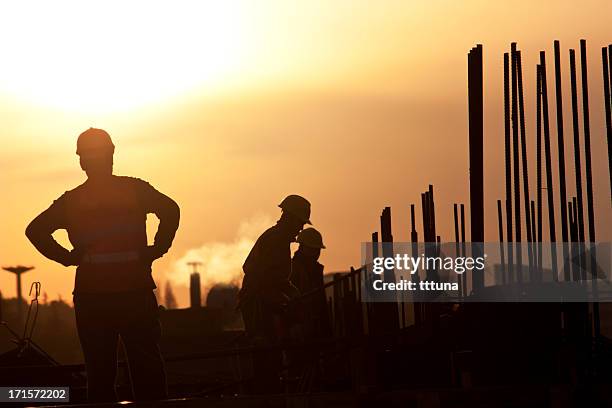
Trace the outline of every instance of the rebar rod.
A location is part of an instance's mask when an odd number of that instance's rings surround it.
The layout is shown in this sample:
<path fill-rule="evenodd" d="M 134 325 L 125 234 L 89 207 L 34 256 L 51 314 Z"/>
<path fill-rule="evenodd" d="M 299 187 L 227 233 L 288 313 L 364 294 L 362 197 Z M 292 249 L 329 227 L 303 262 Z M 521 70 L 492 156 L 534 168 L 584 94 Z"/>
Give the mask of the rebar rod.
<path fill-rule="evenodd" d="M 558 149 L 559 192 L 561 213 L 561 223 L 562 241 L 563 259 L 566 260 L 568 256 L 567 246 L 568 238 L 568 227 L 567 223 L 568 219 L 567 206 L 565 163 L 564 133 L 563 124 L 562 80 L 561 75 L 560 48 L 560 42 L 555 39 L 554 44 L 555 76 L 556 102 L 557 135 Z M 564 277 L 566 281 L 570 281 L 570 268 L 564 268 Z"/>
<path fill-rule="evenodd" d="M 455 202 L 453 206 L 454 224 L 455 249 L 455 256 L 458 257 L 460 256 L 459 237 L 459 229 L 458 210 L 458 206 Z M 460 297 L 462 297 L 463 292 L 463 288 L 462 281 L 460 275 L 457 275 L 457 279 L 458 283 Z"/>
<path fill-rule="evenodd" d="M 506 284 L 506 278 L 505 255 L 504 247 L 503 228 L 502 205 L 501 200 L 497 200 L 498 220 L 499 241 L 500 251 L 500 255 L 501 261 L 500 259 L 502 278 L 502 284 Z M 457 208 L 455 204 L 455 216 Z M 458 235 L 458 231 L 456 229 L 456 235 Z"/>
<path fill-rule="evenodd" d="M 602 47 L 603 82 L 604 86 L 604 95 L 605 117 L 607 141 L 610 189 L 611 203 L 612 201 L 612 111 L 612 88 L 612 80 L 610 75 L 612 72 L 612 67 L 609 63 L 608 47 Z"/>
<path fill-rule="evenodd" d="M 544 137 L 546 177 L 547 201 L 547 207 L 549 223 L 549 238 L 551 245 L 551 263 L 553 278 L 559 280 L 558 271 L 556 245 L 556 228 L 555 217 L 554 194 L 554 189 L 552 169 L 551 151 L 549 118 L 548 95 L 546 65 L 545 52 L 541 50 L 540 55 L 542 98 L 542 113 Z"/>
<path fill-rule="evenodd" d="M 469 156 L 470 220 L 472 251 L 472 256 L 482 256 L 484 237 L 484 202 L 483 129 L 483 48 L 479 43 L 472 51 L 469 60 L 469 82 L 468 86 L 469 102 Z M 484 287 L 484 272 L 474 269 L 472 275 L 472 290 L 479 290 Z"/>
<path fill-rule="evenodd" d="M 508 245 L 508 273 L 509 281 L 512 281 L 513 269 L 513 250 L 512 246 L 513 236 L 513 223 L 512 202 L 512 178 L 511 147 L 510 108 L 510 58 L 507 52 L 504 55 L 504 130 L 505 142 L 504 146 L 505 158 L 505 185 L 506 189 L 505 196 L 506 218 L 506 234 Z"/>
<path fill-rule="evenodd" d="M 418 234 L 416 228 L 415 205 L 411 203 L 411 243 L 412 257 L 418 257 Z M 415 325 L 419 325 L 423 322 L 422 308 L 423 310 L 421 303 L 417 302 L 413 302 L 414 313 Z M 419 276 L 417 272 L 411 274 L 411 280 L 417 284 L 420 280 Z"/>
<path fill-rule="evenodd" d="M 512 122 L 513 156 L 514 195 L 515 236 L 516 248 L 517 282 L 522 283 L 522 257 L 520 244 L 522 240 L 521 233 L 520 175 L 519 171 L 520 167 L 519 156 L 518 101 L 517 55 L 516 43 L 511 43 L 511 53 L 512 69 L 511 73 L 512 83 L 512 90 L 511 94 L 512 98 L 511 105 L 512 112 L 511 114 Z"/>
<path fill-rule="evenodd" d="M 570 58 L 571 97 L 572 103 L 573 135 L 574 137 L 574 156 L 576 187 L 576 201 L 577 219 L 576 219 L 578 231 L 578 242 L 584 242 L 583 205 L 582 181 L 581 166 L 580 143 L 579 117 L 578 112 L 577 92 L 576 69 L 575 51 L 571 48 L 569 52 Z"/>
<path fill-rule="evenodd" d="M 542 211 L 542 130 L 542 95 L 541 72 L 541 65 L 538 64 L 536 70 L 536 85 L 537 89 L 536 93 L 537 97 L 536 106 L 537 110 L 536 119 L 536 179 L 537 189 L 536 193 L 537 207 L 537 260 L 538 258 L 537 267 L 541 280 L 542 268 Z"/>
<path fill-rule="evenodd" d="M 461 233 L 462 251 L 462 257 L 466 256 L 465 230 L 465 208 L 463 203 L 461 203 L 460 206 Z M 467 281 L 467 274 L 462 274 L 463 286 L 465 292 L 463 296 L 468 296 L 467 288 L 468 290 Z"/>
<path fill-rule="evenodd" d="M 531 199 L 530 203 L 531 217 L 531 225 L 532 237 L 535 237 L 536 233 L 536 226 L 535 205 L 535 201 Z M 540 273 L 538 268 L 535 268 L 535 265 L 538 265 L 538 253 L 537 251 L 533 251 L 532 257 L 533 255 L 534 274 L 537 278 L 539 281 L 541 278 Z M 529 243 L 532 247 L 533 249 L 533 243 Z"/>
<path fill-rule="evenodd" d="M 591 153 L 590 127 L 589 108 L 588 77 L 586 40 L 580 39 L 581 72 L 583 113 L 584 143 L 585 143 L 585 169 L 587 193 L 587 210 L 589 226 L 589 240 L 592 245 L 596 244 L 595 220 L 592 176 Z M 593 325 L 595 337 L 599 337 L 600 333 L 600 327 L 599 304 L 597 300 L 596 255 L 596 247 L 593 245 L 591 252 L 591 259 L 589 263 L 591 276 L 592 288 L 594 302 L 592 303 L 593 315 Z"/>
<path fill-rule="evenodd" d="M 521 146 L 524 199 L 527 240 L 528 242 L 532 242 L 531 226 L 530 203 L 528 172 L 528 164 L 526 141 L 525 117 L 523 83 L 521 51 L 517 51 L 517 69 L 518 91 L 518 99 Z"/>
<path fill-rule="evenodd" d="M 525 212 L 525 216 L 528 256 L 529 274 L 530 280 L 534 279 L 533 261 L 532 234 L 531 229 L 532 225 L 531 221 L 529 188 L 528 173 L 528 165 L 525 120 L 524 98 L 523 85 L 522 64 L 521 51 L 517 51 L 517 65 L 518 99 L 520 134 L 523 184 L 523 192 Z"/>

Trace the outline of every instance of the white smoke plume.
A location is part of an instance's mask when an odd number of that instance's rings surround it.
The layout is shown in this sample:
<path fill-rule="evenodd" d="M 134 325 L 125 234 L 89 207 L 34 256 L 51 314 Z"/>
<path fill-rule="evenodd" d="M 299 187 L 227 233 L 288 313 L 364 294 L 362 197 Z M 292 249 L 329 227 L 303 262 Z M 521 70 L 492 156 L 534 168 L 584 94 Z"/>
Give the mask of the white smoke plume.
<path fill-rule="evenodd" d="M 206 296 L 211 288 L 217 284 L 231 284 L 240 286 L 243 276 L 242 266 L 247 256 L 260 234 L 273 225 L 272 217 L 263 215 L 257 215 L 241 223 L 238 229 L 236 237 L 232 242 L 216 242 L 206 243 L 199 247 L 188 250 L 174 265 L 166 278 L 176 284 L 189 286 L 192 269 L 187 262 L 199 262 L 203 263 L 197 268 L 200 274 L 202 293 L 202 302 L 205 303 Z"/>

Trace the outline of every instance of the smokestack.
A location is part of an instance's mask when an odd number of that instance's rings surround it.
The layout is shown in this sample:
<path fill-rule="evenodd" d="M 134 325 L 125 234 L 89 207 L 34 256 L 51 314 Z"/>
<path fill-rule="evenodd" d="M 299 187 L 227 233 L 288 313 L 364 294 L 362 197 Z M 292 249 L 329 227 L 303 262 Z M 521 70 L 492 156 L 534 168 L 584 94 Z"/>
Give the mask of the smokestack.
<path fill-rule="evenodd" d="M 201 264 L 201 262 L 188 262 L 188 265 L 193 267 L 193 271 L 190 276 L 190 308 L 201 308 L 201 286 L 200 275 L 197 269 Z"/>

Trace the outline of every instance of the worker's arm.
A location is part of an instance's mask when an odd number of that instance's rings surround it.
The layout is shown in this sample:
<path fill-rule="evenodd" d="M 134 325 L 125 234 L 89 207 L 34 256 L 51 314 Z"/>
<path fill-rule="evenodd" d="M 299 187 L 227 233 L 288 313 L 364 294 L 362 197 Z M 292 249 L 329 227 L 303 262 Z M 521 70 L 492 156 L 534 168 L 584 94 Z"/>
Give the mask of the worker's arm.
<path fill-rule="evenodd" d="M 272 304 L 281 304 L 285 303 L 289 300 L 293 286 L 288 280 L 291 270 L 291 260 L 289 246 L 269 236 L 259 238 L 243 267 L 245 274 L 251 274 L 250 278 L 258 293 L 265 302 Z"/>
<path fill-rule="evenodd" d="M 177 203 L 169 197 L 158 191 L 146 182 L 143 191 L 143 200 L 147 213 L 152 213 L 156 215 L 160 221 L 154 240 L 153 246 L 148 247 L 145 255 L 151 262 L 159 258 L 169 251 L 179 225 L 180 215 L 180 209 Z"/>
<path fill-rule="evenodd" d="M 78 265 L 82 254 L 75 250 L 71 251 L 63 247 L 54 239 L 52 235 L 55 231 L 66 227 L 65 212 L 62 207 L 63 197 L 54 202 L 51 206 L 36 217 L 26 228 L 26 236 L 30 241 L 42 255 L 65 266 Z"/>

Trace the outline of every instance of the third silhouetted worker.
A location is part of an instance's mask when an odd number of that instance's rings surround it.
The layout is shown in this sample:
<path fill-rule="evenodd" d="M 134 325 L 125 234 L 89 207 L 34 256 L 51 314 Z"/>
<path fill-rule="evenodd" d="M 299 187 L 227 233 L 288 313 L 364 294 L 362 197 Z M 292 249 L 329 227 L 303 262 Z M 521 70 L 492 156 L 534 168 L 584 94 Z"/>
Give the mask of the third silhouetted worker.
<path fill-rule="evenodd" d="M 321 234 L 315 228 L 306 228 L 300 232 L 297 238 L 299 246 L 292 259 L 292 272 L 289 279 L 302 295 L 293 306 L 292 336 L 295 341 L 303 341 L 308 342 L 331 335 L 331 330 L 325 290 L 323 289 L 324 281 L 323 274 L 324 266 L 318 262 L 321 252 L 325 247 Z M 312 386 L 320 380 L 323 369 L 321 362 L 321 353 L 314 349 L 307 348 L 288 353 L 290 376 L 301 379 L 297 385 L 296 391 L 301 392 L 310 391 Z"/>
<path fill-rule="evenodd" d="M 284 307 L 297 292 L 296 288 L 290 283 L 289 277 L 291 273 L 291 256 L 290 245 L 305 224 L 310 224 L 310 203 L 303 197 L 296 195 L 290 195 L 283 200 L 279 206 L 282 210 L 282 214 L 276 225 L 268 229 L 259 237 L 243 265 L 244 279 L 239 295 L 239 304 L 247 333 L 256 344 L 267 345 L 282 339 L 284 330 L 283 317 Z M 256 353 L 253 358 L 255 377 L 254 392 L 280 392 L 279 371 L 281 367 L 281 353 Z"/>
<path fill-rule="evenodd" d="M 321 254 L 321 250 L 325 248 L 321 234 L 315 228 L 306 228 L 300 232 L 297 238 L 299 246 L 292 259 L 292 271 L 290 280 L 302 294 L 310 294 L 300 301 L 302 335 L 308 339 L 329 336 L 331 329 L 327 309 L 325 291 L 321 289 L 324 283 L 323 273 L 324 267 L 318 260 Z"/>
<path fill-rule="evenodd" d="M 138 400 L 166 398 L 167 392 L 165 370 L 158 344 L 161 333 L 156 299 L 152 291 L 155 287 L 151 274 L 151 263 L 169 250 L 178 227 L 180 213 L 178 205 L 171 199 L 140 179 L 113 175 L 113 155 L 115 146 L 105 130 L 91 128 L 78 136 L 77 147 L 81 167 L 87 175 L 87 180 L 75 189 L 66 192 L 31 222 L 26 231 L 27 237 L 44 256 L 65 266 L 77 266 L 74 293 L 74 302 L 77 328 L 86 364 L 88 387 L 88 399 L 95 402 L 116 400 L 115 381 L 117 366 L 117 345 L 120 336 L 126 349 L 134 397 Z M 147 245 L 146 218 L 149 213 L 155 214 L 160 221 L 153 245 Z M 52 235 L 58 229 L 66 229 L 74 250 L 68 250 L 55 241 Z"/>

